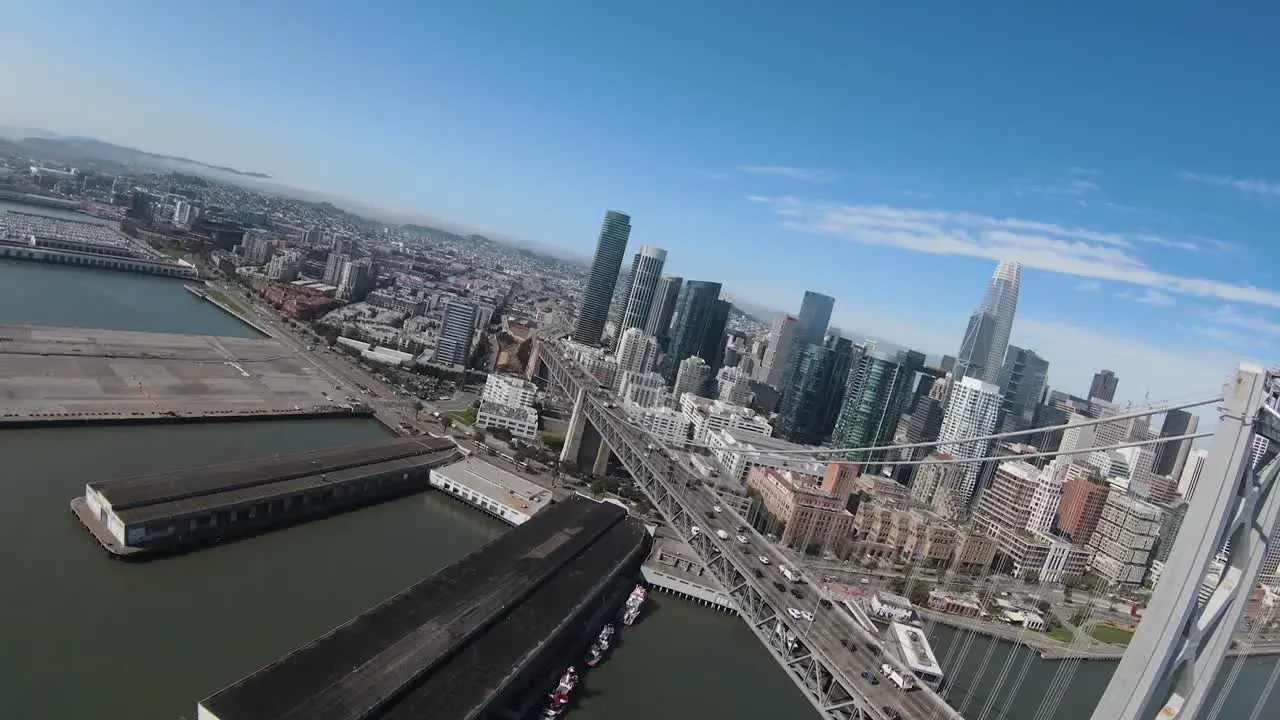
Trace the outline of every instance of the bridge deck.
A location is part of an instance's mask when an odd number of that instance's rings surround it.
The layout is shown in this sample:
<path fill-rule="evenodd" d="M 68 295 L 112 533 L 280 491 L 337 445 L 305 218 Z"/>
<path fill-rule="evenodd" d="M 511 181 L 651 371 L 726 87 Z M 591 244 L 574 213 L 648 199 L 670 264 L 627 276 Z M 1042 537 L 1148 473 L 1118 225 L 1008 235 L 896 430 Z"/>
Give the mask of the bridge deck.
<path fill-rule="evenodd" d="M 624 509 L 575 497 L 550 508 L 463 559 L 380 604 L 320 638 L 210 697 L 201 706 L 219 720 L 354 720 L 371 716 L 372 711 L 407 692 L 429 669 L 454 652 L 479 631 L 499 619 L 626 517 Z"/>

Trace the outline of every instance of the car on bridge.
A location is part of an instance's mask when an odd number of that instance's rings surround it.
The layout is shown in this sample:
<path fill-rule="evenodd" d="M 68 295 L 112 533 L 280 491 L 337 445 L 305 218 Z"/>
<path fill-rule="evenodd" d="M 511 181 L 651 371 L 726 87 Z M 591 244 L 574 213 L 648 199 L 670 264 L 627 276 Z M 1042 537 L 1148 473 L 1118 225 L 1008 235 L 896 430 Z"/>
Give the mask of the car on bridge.
<path fill-rule="evenodd" d="M 758 558 L 759 562 L 764 565 L 769 565 L 770 563 L 769 559 L 764 555 L 760 555 Z"/>
<path fill-rule="evenodd" d="M 872 685 L 878 685 L 879 681 L 876 675 L 869 671 L 865 670 L 861 672 L 861 677 L 865 680 Z"/>

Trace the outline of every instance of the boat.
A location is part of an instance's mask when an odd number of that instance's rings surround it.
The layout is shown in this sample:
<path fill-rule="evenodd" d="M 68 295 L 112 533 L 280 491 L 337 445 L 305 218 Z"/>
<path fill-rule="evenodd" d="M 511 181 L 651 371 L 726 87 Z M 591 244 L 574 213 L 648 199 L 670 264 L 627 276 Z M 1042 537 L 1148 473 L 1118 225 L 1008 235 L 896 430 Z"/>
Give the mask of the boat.
<path fill-rule="evenodd" d="M 632 625 L 638 617 L 642 607 L 647 597 L 648 591 L 643 585 L 637 585 L 630 594 L 624 604 L 622 622 L 628 626 Z"/>
<path fill-rule="evenodd" d="M 605 625 L 590 649 L 587 663 L 588 667 L 596 667 L 603 659 L 612 645 L 612 641 L 615 631 L 614 627 L 611 623 Z"/>
<path fill-rule="evenodd" d="M 569 666 L 559 679 L 556 686 L 550 693 L 542 714 L 549 719 L 561 716 L 569 704 L 570 697 L 578 682 L 579 678 L 575 666 Z"/>

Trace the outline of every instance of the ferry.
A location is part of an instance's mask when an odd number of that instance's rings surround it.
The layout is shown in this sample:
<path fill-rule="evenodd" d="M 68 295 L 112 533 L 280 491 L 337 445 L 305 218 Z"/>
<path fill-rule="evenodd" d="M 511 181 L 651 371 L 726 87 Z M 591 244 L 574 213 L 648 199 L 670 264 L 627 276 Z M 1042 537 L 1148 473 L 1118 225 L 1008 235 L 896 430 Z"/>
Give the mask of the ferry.
<path fill-rule="evenodd" d="M 561 716 L 568 706 L 572 692 L 576 688 L 579 678 L 575 667 L 569 666 L 561 676 L 556 686 L 550 694 L 542 714 L 547 718 L 555 718 Z"/>
<path fill-rule="evenodd" d="M 637 585 L 630 594 L 624 604 L 623 616 L 622 619 L 623 624 L 628 626 L 632 625 L 639 616 L 642 607 L 647 598 L 647 589 L 641 585 Z"/>
<path fill-rule="evenodd" d="M 610 623 L 605 625 L 590 649 L 587 663 L 588 667 L 594 668 L 601 662 L 608 652 L 612 644 L 612 641 L 615 631 L 614 625 Z"/>

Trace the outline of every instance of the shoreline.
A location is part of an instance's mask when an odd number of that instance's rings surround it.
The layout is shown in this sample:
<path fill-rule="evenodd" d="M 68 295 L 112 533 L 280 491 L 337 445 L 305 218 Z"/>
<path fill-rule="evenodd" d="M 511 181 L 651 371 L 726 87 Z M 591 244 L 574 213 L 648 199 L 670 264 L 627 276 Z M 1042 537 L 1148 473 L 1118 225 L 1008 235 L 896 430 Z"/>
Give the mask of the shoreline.
<path fill-rule="evenodd" d="M 194 295 L 208 302 L 247 325 L 256 331 L 267 337 L 275 337 L 272 333 L 250 319 L 242 312 L 228 305 L 215 297 L 205 289 L 195 285 L 188 284 L 183 287 Z"/>
<path fill-rule="evenodd" d="M 1025 647 L 1043 660 L 1075 660 L 1118 661 L 1128 647 L 1106 644 L 1089 637 L 1089 645 L 1080 645 L 1053 640 L 1041 632 L 1025 631 L 1015 627 L 951 616 L 917 608 L 918 612 L 925 621 L 947 626 L 958 632 L 972 632 L 1004 642 Z M 1235 647 L 1227 651 L 1227 657 L 1247 656 L 1260 658 L 1280 656 L 1280 641 L 1260 642 L 1251 647 Z"/>

